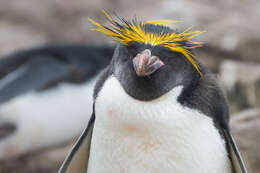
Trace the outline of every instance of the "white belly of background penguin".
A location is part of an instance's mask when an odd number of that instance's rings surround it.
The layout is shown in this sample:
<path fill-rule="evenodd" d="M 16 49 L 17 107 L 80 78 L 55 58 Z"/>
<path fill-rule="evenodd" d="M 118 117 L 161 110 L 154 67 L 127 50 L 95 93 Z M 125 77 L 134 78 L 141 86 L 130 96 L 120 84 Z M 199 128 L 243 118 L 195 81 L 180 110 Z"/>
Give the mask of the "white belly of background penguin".
<path fill-rule="evenodd" d="M 162 96 L 152 101 L 146 102 L 136 100 L 128 95 L 115 77 L 111 77 L 105 83 L 96 100 L 96 121 L 93 132 L 90 154 L 88 173 L 101 173 L 105 172 L 114 173 L 121 173 L 125 172 L 132 173 L 144 172 L 155 173 L 162 173 L 171 172 L 186 173 L 190 172 L 195 173 L 231 173 L 231 167 L 226 148 L 224 139 L 221 138 L 219 133 L 214 126 L 212 119 L 195 110 L 184 107 L 177 102 L 177 98 L 181 92 L 182 88 L 181 86 L 176 87 Z"/>
<path fill-rule="evenodd" d="M 112 26 L 104 26 L 91 20 L 98 28 L 97 30 L 111 36 L 120 42 L 116 48 L 110 64 L 103 72 L 96 84 L 94 91 L 93 112 L 87 127 L 60 168 L 59 173 L 162 173 L 247 173 L 229 128 L 228 123 L 228 107 L 222 91 L 219 87 L 215 76 L 197 61 L 189 50 L 202 44 L 191 39 L 202 32 L 196 30 L 188 33 L 189 29 L 179 33 L 160 23 L 168 21 L 157 21 L 141 22 L 136 19 L 129 21 L 119 18 L 116 22 L 105 11 L 106 15 Z"/>
<path fill-rule="evenodd" d="M 84 122 L 89 121 L 90 115 L 86 116 L 91 110 L 91 98 L 96 78 L 95 78 L 85 83 L 80 85 L 63 83 L 52 89 L 41 92 L 30 92 L 20 96 L 0 106 L 0 123 L 5 122 L 16 124 L 19 129 L 13 134 L 9 136 L 4 140 L 0 141 L 0 160 L 2 159 L 9 158 L 31 151 L 61 144 L 69 141 L 80 133 L 84 127 Z M 31 130 L 36 129 L 38 130 Z"/>

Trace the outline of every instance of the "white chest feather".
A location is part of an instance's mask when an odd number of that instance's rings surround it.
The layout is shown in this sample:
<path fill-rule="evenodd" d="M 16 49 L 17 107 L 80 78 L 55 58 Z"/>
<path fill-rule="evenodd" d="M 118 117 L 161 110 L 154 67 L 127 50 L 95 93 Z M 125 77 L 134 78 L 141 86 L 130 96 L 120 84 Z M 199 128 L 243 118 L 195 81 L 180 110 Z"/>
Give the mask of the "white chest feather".
<path fill-rule="evenodd" d="M 96 101 L 96 119 L 92 139 L 88 173 L 165 173 L 169 172 L 180 173 L 230 173 L 230 164 L 225 147 L 225 143 L 221 138 L 212 121 L 210 118 L 197 111 L 184 107 L 176 101 L 183 87 L 177 87 L 166 94 L 155 100 L 146 102 L 136 100 L 128 95 L 123 89 L 115 77 L 110 77 L 104 85 Z"/>

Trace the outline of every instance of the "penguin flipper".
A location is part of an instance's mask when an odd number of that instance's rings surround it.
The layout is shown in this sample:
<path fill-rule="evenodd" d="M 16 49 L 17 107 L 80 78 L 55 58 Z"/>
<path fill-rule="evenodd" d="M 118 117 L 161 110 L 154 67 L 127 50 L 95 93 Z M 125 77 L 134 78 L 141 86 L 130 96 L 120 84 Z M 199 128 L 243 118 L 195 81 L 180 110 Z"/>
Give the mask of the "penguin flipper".
<path fill-rule="evenodd" d="M 92 113 L 92 115 L 88 123 L 88 125 L 87 127 L 74 145 L 71 151 L 64 161 L 58 172 L 59 173 L 87 173 L 89 155 L 90 151 L 90 148 L 92 133 L 94 125 L 95 117 L 94 113 Z"/>
<path fill-rule="evenodd" d="M 230 130 L 228 129 L 224 129 L 224 136 L 228 145 L 228 148 L 230 156 L 234 171 L 234 173 L 247 173 L 247 171 L 244 163 L 238 148 L 236 143 L 234 139 Z"/>

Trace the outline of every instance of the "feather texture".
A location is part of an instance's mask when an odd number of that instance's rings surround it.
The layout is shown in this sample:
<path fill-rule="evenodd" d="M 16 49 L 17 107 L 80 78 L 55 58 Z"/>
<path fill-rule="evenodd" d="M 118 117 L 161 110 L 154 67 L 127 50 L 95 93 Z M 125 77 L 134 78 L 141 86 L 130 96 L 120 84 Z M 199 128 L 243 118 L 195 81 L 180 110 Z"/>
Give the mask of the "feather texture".
<path fill-rule="evenodd" d="M 166 25 L 169 23 L 177 22 L 172 20 L 163 20 L 149 21 L 145 22 L 139 21 L 135 18 L 135 19 L 129 21 L 123 18 L 117 17 L 118 20 L 113 19 L 107 12 L 103 11 L 107 19 L 110 23 L 110 25 L 106 26 L 99 23 L 91 19 L 89 19 L 93 24 L 97 26 L 94 30 L 101 32 L 111 37 L 125 45 L 129 45 L 129 43 L 134 42 L 149 44 L 153 46 L 162 46 L 168 48 L 173 51 L 181 53 L 191 62 L 194 67 L 199 73 L 202 77 L 202 73 L 199 67 L 194 60 L 195 56 L 191 52 L 190 50 L 201 46 L 204 44 L 201 42 L 193 41 L 192 39 L 197 36 L 201 34 L 206 31 L 191 31 L 192 27 L 189 28 L 180 33 L 174 32 L 169 32 L 170 28 Z M 149 25 L 159 25 L 165 28 L 159 32 L 155 32 L 147 31 L 146 28 Z"/>

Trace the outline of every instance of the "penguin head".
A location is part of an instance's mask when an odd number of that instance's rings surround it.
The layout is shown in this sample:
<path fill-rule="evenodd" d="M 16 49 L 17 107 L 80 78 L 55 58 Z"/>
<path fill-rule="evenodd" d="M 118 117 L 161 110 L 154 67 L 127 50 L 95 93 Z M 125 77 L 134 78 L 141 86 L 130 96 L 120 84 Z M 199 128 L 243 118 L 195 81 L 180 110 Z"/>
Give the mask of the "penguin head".
<path fill-rule="evenodd" d="M 175 31 L 163 23 L 169 23 L 173 21 L 155 21 L 141 22 L 136 19 L 130 21 L 120 18 L 117 21 L 113 19 L 105 12 L 104 12 L 111 25 L 107 26 L 102 25 L 90 19 L 90 21 L 98 27 L 96 30 L 104 33 L 112 37 L 119 42 L 115 50 L 110 66 L 113 75 L 117 78 L 124 89 L 129 95 L 138 100 L 147 101 L 155 99 L 161 96 L 177 86 L 187 87 L 192 83 L 196 82 L 203 74 L 191 51 L 192 48 L 200 47 L 203 43 L 190 40 L 201 33 L 201 31 L 195 31 L 189 32 L 190 28 L 182 32 Z"/>

